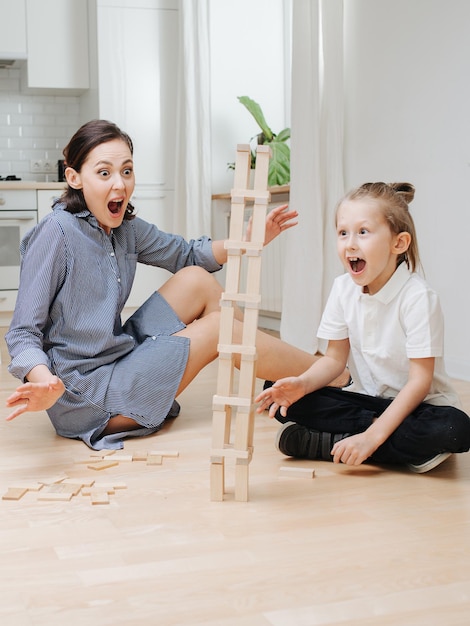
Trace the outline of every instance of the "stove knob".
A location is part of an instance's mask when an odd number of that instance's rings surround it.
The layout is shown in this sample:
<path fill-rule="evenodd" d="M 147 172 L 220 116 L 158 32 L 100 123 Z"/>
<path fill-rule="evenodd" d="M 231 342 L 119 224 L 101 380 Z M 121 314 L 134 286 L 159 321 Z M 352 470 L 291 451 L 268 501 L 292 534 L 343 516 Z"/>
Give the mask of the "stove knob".
<path fill-rule="evenodd" d="M 3 197 L 0 197 L 0 205 L 5 205 L 6 201 Z"/>

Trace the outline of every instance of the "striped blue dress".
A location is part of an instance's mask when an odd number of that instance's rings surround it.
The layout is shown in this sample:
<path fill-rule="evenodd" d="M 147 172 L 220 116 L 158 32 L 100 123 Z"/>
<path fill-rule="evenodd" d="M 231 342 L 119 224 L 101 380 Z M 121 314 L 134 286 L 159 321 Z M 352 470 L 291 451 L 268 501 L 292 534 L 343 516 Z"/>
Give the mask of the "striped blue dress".
<path fill-rule="evenodd" d="M 11 357 L 9 372 L 23 381 L 33 367 L 43 363 L 65 383 L 66 392 L 47 413 L 58 435 L 83 440 L 91 449 L 122 448 L 124 437 L 149 434 L 158 430 L 167 416 L 177 415 L 179 409 L 175 397 L 189 355 L 189 339 L 173 335 L 185 326 L 165 300 L 156 291 L 123 325 L 121 315 L 131 289 L 138 262 L 164 268 L 173 273 L 188 265 L 198 265 L 213 273 L 221 268 L 213 256 L 209 237 L 188 241 L 179 236 L 162 232 L 157 227 L 137 217 L 130 221 L 126 220 L 108 236 L 99 226 L 95 217 L 88 210 L 72 215 L 60 204 L 24 237 L 21 246 L 21 273 L 17 302 L 11 325 L 5 337 Z M 102 436 L 102 432 L 110 418 L 118 413 L 132 418 L 143 427 L 133 431 Z"/>

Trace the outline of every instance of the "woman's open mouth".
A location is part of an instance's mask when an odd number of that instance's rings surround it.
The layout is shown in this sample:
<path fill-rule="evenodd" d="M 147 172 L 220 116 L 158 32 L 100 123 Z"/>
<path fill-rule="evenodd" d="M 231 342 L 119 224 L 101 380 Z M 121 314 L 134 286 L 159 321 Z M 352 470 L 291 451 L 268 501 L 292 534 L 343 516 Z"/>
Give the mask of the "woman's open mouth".
<path fill-rule="evenodd" d="M 365 260 L 362 259 L 357 257 L 350 257 L 348 260 L 350 268 L 353 274 L 357 274 L 361 273 L 364 269 L 366 264 Z"/>
<path fill-rule="evenodd" d="M 123 203 L 122 201 L 110 201 L 108 204 L 108 210 L 114 215 L 118 215 L 121 211 L 121 210 Z"/>

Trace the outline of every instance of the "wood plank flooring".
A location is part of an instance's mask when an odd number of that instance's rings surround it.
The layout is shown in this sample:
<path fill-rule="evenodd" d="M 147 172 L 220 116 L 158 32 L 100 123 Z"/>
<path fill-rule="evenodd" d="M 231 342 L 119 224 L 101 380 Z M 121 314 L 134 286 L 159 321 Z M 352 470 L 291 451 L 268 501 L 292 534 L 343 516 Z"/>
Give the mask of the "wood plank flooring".
<path fill-rule="evenodd" d="M 415 475 L 404 469 L 388 469 L 366 465 L 354 469 L 323 462 L 289 460 L 273 449 L 277 424 L 264 415 L 257 417 L 254 456 L 250 466 L 250 501 L 244 504 L 233 500 L 233 467 L 227 466 L 228 493 L 224 502 L 210 502 L 209 467 L 212 410 L 217 364 L 210 365 L 181 397 L 182 413 L 157 435 L 127 442 L 124 451 L 179 450 L 179 457 L 164 457 L 161 466 L 129 461 L 99 472 L 76 462 L 90 457 L 85 444 L 56 437 L 45 413 L 25 415 L 7 424 L 4 400 L 17 383 L 7 372 L 8 357 L 1 332 L 0 449 L 0 494 L 13 485 L 64 476 L 127 484 L 109 497 L 109 504 L 92 505 L 90 497 L 79 494 L 68 501 L 38 501 L 36 492 L 29 491 L 18 501 L 0 500 L 0 625 L 5 626 L 157 625 L 166 626 L 314 626 L 318 625 L 381 626 L 468 625 L 470 618 L 470 454 L 456 455 L 428 475 Z M 279 477 L 280 466 L 315 467 L 314 479 Z M 470 412 L 470 383 L 456 382 L 466 408 Z"/>

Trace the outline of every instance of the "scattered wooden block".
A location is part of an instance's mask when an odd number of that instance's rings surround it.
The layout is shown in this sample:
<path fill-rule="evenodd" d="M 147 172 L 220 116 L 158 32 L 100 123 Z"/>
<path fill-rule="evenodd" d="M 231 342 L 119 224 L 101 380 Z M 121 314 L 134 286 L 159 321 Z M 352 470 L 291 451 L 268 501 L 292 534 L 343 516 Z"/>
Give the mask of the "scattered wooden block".
<path fill-rule="evenodd" d="M 105 492 L 111 495 L 115 493 L 115 490 L 126 489 L 127 485 L 123 482 L 111 483 L 106 483 L 96 482 L 93 486 L 87 487 L 89 486 L 82 487 L 82 495 L 86 496 L 90 496 L 94 492 Z"/>
<path fill-rule="evenodd" d="M 133 455 L 131 454 L 116 454 L 111 458 L 115 461 L 122 462 L 129 462 L 133 461 Z"/>
<path fill-rule="evenodd" d="M 162 463 L 163 458 L 161 454 L 149 453 L 147 456 L 147 465 L 161 465 Z"/>
<path fill-rule="evenodd" d="M 11 484 L 11 488 L 14 488 L 25 489 L 28 491 L 38 491 L 43 488 L 43 484 L 39 482 L 30 482 L 32 483 L 24 482 L 19 482 L 12 485 Z"/>
<path fill-rule="evenodd" d="M 90 487 L 94 484 L 95 480 L 90 478 L 69 478 L 64 480 L 61 484 L 74 485 L 82 487 L 80 488 L 86 487 Z"/>
<path fill-rule="evenodd" d="M 176 457 L 180 456 L 178 451 L 166 450 L 158 450 L 156 451 L 152 451 L 147 454 L 152 455 L 159 455 L 163 457 Z"/>
<path fill-rule="evenodd" d="M 295 477 L 302 478 L 313 478 L 315 474 L 315 470 L 313 468 L 297 467 L 293 467 L 281 466 L 279 470 L 280 477 L 281 476 Z"/>
<path fill-rule="evenodd" d="M 21 499 L 28 490 L 27 488 L 21 487 L 10 487 L 7 491 L 2 497 L 2 500 L 17 500 Z"/>
<path fill-rule="evenodd" d="M 76 488 L 76 486 L 72 485 L 65 485 L 60 483 L 58 484 L 53 484 L 48 486 L 44 489 L 39 492 L 37 499 L 41 501 L 69 501 L 80 489 L 80 487 Z"/>
<path fill-rule="evenodd" d="M 148 453 L 143 451 L 134 451 L 132 455 L 132 460 L 135 461 L 146 461 L 147 459 Z"/>
<path fill-rule="evenodd" d="M 68 477 L 65 473 L 64 475 L 59 475 L 57 476 L 44 479 L 39 479 L 41 480 L 37 481 L 43 485 L 51 485 L 55 484 L 60 483 Z"/>
<path fill-rule="evenodd" d="M 91 494 L 91 501 L 92 505 L 107 504 L 109 504 L 109 496 L 107 492 L 105 491 L 92 490 Z"/>
<path fill-rule="evenodd" d="M 90 456 L 95 457 L 103 458 L 107 456 L 115 454 L 115 450 L 108 450 L 104 449 L 102 450 L 93 450 L 90 452 Z"/>
<path fill-rule="evenodd" d="M 117 483 L 113 482 L 113 486 L 115 490 L 127 489 L 127 484 L 123 482 L 119 482 Z"/>
<path fill-rule="evenodd" d="M 104 459 L 99 462 L 95 463 L 90 463 L 87 467 L 98 471 L 106 469 L 115 466 L 116 466 L 120 463 L 118 461 L 110 460 L 104 460 Z"/>

